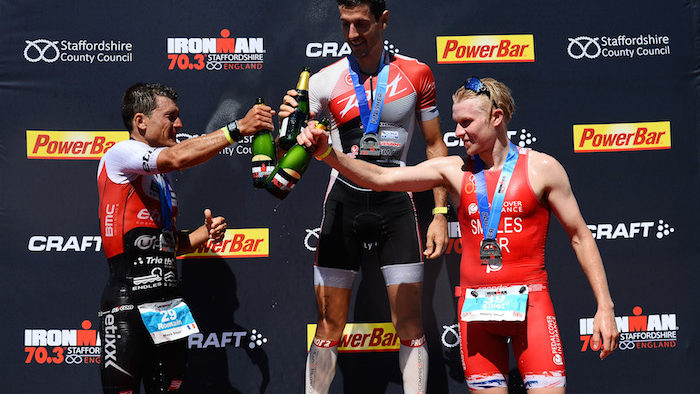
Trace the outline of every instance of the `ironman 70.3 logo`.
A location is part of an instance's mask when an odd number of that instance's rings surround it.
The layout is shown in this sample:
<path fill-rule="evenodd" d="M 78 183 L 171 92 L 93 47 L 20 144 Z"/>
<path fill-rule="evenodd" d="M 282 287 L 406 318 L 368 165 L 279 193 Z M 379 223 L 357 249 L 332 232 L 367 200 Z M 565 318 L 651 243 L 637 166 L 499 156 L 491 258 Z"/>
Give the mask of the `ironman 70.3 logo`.
<path fill-rule="evenodd" d="M 25 364 L 100 364 L 100 339 L 96 330 L 92 329 L 92 323 L 88 320 L 84 320 L 81 324 L 81 329 L 24 329 L 24 343 L 26 356 Z"/>
<path fill-rule="evenodd" d="M 207 38 L 167 38 L 167 52 L 169 61 L 168 70 L 207 70 L 211 71 L 224 70 L 261 70 L 263 65 L 263 58 L 265 53 L 263 37 L 231 37 L 231 32 L 227 29 L 222 29 L 220 33 L 221 37 Z"/>

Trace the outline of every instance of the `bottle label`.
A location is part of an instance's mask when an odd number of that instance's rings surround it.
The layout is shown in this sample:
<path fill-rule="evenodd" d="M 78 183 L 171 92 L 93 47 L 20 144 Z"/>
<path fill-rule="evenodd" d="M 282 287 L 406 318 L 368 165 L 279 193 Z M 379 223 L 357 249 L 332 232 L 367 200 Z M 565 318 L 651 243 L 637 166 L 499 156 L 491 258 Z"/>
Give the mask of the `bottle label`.
<path fill-rule="evenodd" d="M 275 167 L 271 160 L 266 160 L 252 161 L 252 175 L 254 179 L 265 179 L 273 172 Z"/>
<path fill-rule="evenodd" d="M 294 187 L 300 176 L 294 176 L 299 174 L 295 171 L 290 169 L 282 169 L 276 173 L 272 180 L 272 184 L 279 189 L 286 192 L 290 192 Z M 293 171 L 295 173 L 289 173 L 289 171 Z"/>
<path fill-rule="evenodd" d="M 287 133 L 287 129 L 289 121 L 289 117 L 285 117 L 287 118 L 284 118 L 281 125 L 280 124 L 279 134 L 279 138 L 285 137 Z"/>

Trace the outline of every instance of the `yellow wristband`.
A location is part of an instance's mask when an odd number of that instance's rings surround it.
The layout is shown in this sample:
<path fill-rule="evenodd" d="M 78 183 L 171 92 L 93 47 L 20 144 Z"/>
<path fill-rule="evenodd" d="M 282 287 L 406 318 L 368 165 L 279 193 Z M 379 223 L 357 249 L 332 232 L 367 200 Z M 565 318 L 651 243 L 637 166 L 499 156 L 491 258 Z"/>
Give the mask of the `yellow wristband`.
<path fill-rule="evenodd" d="M 432 209 L 432 213 L 433 215 L 438 214 L 447 214 L 448 212 L 448 208 L 446 207 L 436 207 Z"/>
<path fill-rule="evenodd" d="M 331 146 L 329 145 L 327 150 L 322 154 L 317 156 L 314 156 L 316 159 L 320 161 L 327 157 L 331 152 L 332 150 Z"/>

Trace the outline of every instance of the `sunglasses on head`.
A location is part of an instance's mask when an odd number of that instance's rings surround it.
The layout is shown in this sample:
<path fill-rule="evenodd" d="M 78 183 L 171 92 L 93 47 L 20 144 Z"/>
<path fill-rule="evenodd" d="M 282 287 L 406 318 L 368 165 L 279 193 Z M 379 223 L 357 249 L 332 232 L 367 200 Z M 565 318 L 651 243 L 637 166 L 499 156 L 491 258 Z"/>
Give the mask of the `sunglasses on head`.
<path fill-rule="evenodd" d="M 470 90 L 474 92 L 478 95 L 480 94 L 484 94 L 491 99 L 490 91 L 486 86 L 479 78 L 475 77 L 470 77 L 465 81 L 463 86 L 466 90 Z M 498 108 L 498 106 L 492 98 L 492 103 L 495 108 Z"/>
<path fill-rule="evenodd" d="M 478 95 L 483 93 L 490 98 L 490 92 L 480 79 L 476 77 L 471 77 L 465 81 L 463 85 L 465 89 L 470 90 L 474 92 Z"/>

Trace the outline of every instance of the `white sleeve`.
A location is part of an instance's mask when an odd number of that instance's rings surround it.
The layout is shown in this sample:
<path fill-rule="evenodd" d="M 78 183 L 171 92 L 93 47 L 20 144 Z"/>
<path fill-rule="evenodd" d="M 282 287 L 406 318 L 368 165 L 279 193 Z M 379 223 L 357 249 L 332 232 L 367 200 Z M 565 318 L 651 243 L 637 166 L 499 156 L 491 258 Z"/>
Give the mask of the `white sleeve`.
<path fill-rule="evenodd" d="M 159 173 L 157 166 L 157 157 L 166 147 L 151 147 L 144 143 L 132 140 L 128 140 L 117 143 L 109 149 L 103 158 L 103 164 L 106 168 L 107 174 L 114 183 L 123 183 L 131 180 L 139 175 L 154 174 Z"/>

